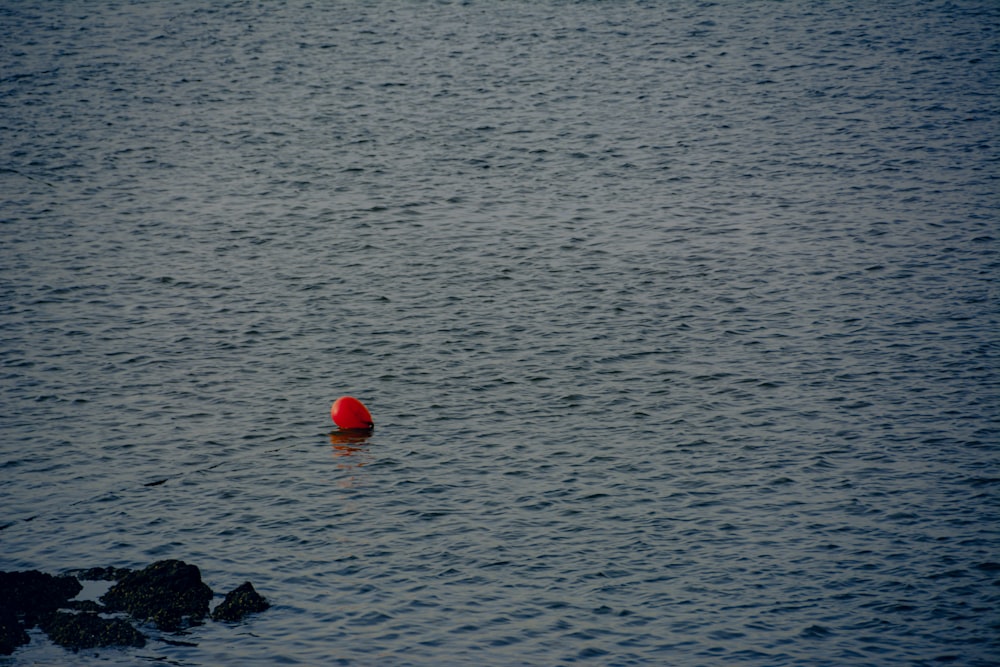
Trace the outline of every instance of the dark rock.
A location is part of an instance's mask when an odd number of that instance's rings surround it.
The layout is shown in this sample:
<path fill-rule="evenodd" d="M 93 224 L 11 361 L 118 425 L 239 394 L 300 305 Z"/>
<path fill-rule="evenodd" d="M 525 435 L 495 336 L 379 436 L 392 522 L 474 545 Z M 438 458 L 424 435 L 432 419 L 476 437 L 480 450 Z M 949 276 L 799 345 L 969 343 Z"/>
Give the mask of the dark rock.
<path fill-rule="evenodd" d="M 147 638 L 125 619 L 101 617 L 100 612 L 126 612 L 138 621 L 151 623 L 168 632 L 177 631 L 189 624 L 202 622 L 208 611 L 214 593 L 202 581 L 198 567 L 176 560 L 158 561 L 140 571 L 108 567 L 74 571 L 75 575 L 87 581 L 110 580 L 118 581 L 101 597 L 102 605 L 92 600 L 73 600 L 83 589 L 75 576 L 56 577 L 36 571 L 0 572 L 0 655 L 10 655 L 20 646 L 31 641 L 25 629 L 38 624 L 55 643 L 75 651 L 97 647 L 120 646 L 143 647 Z M 249 581 L 227 594 L 212 614 L 212 618 L 221 621 L 239 621 L 249 614 L 269 609 L 269 603 L 257 593 Z"/>
<path fill-rule="evenodd" d="M 18 646 L 29 643 L 30 639 L 18 619 L 14 611 L 7 608 L 0 601 L 0 655 L 11 655 Z"/>
<path fill-rule="evenodd" d="M 157 561 L 143 570 L 131 572 L 114 585 L 100 598 L 109 611 L 126 611 L 138 620 L 151 622 L 161 629 L 167 631 L 179 631 L 186 623 L 200 623 L 207 614 L 213 594 L 210 588 L 202 582 L 199 567 L 177 560 Z"/>
<path fill-rule="evenodd" d="M 239 621 L 249 614 L 263 611 L 269 608 L 270 604 L 261 596 L 257 593 L 249 580 L 227 594 L 223 602 L 218 605 L 212 612 L 212 619 L 216 621 Z"/>
<path fill-rule="evenodd" d="M 73 576 L 54 576 L 34 570 L 17 572 L 0 572 L 0 608 L 19 614 L 31 616 L 56 610 L 68 600 L 74 597 L 82 590 L 82 586 Z M 31 622 L 28 627 L 32 627 L 35 623 Z"/>
<path fill-rule="evenodd" d="M 44 616 L 39 624 L 52 641 L 64 647 L 75 651 L 86 648 L 117 646 L 125 646 L 144 647 L 146 642 L 145 636 L 123 619 L 106 619 L 92 613 L 53 612 Z"/>

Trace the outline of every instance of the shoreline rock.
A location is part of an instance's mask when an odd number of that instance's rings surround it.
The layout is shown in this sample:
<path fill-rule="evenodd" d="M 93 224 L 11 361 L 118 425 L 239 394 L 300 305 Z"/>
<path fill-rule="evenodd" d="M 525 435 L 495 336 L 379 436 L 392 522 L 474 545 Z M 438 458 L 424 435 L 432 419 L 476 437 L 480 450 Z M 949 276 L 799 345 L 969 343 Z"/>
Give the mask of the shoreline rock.
<path fill-rule="evenodd" d="M 216 621 L 227 621 L 232 622 L 241 620 L 249 614 L 263 611 L 269 608 L 270 604 L 261 596 L 257 592 L 248 580 L 226 595 L 224 601 L 218 605 L 212 613 L 212 619 Z"/>
<path fill-rule="evenodd" d="M 35 570 L 16 572 L 0 572 L 0 601 L 3 608 L 22 614 L 34 616 L 55 610 L 80 593 L 82 587 L 76 577 L 66 576 L 55 576 Z"/>
<path fill-rule="evenodd" d="M 99 598 L 109 612 L 124 611 L 140 621 L 149 621 L 161 630 L 175 632 L 191 625 L 201 623 L 209 611 L 209 603 L 213 597 L 213 591 L 202 581 L 199 567 L 177 560 L 166 560 L 153 563 L 145 569 L 128 573 Z"/>
<path fill-rule="evenodd" d="M 73 651 L 89 648 L 117 646 L 144 647 L 147 637 L 122 618 L 105 619 L 95 613 L 85 612 L 77 613 L 58 611 L 47 615 L 41 619 L 39 626 L 53 642 Z"/>
<path fill-rule="evenodd" d="M 13 610 L 2 608 L 0 611 L 0 655 L 11 655 L 18 646 L 24 645 L 30 643 L 30 638 L 21 624 Z"/>
<path fill-rule="evenodd" d="M 0 655 L 11 655 L 18 647 L 31 642 L 26 630 L 38 625 L 53 642 L 73 651 L 90 648 L 119 646 L 143 647 L 148 638 L 135 627 L 135 623 L 148 623 L 165 632 L 177 633 L 190 626 L 203 623 L 214 595 L 210 587 L 202 581 L 199 567 L 177 560 L 156 561 L 141 571 L 110 567 L 73 570 L 71 575 L 55 576 L 37 571 L 0 572 Z M 253 587 L 249 581 L 229 592 L 211 614 L 214 621 L 240 621 L 250 614 L 266 610 L 270 605 Z M 88 581 L 116 581 L 100 599 L 103 605 L 91 600 L 73 600 L 83 589 L 78 578 Z M 130 618 L 105 618 L 100 614 L 126 612 Z"/>

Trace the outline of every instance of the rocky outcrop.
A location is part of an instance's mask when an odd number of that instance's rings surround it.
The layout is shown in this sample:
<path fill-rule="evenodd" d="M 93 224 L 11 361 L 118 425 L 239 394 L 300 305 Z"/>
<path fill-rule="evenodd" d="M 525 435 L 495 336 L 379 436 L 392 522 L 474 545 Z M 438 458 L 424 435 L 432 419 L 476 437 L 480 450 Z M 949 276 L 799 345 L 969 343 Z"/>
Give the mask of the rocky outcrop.
<path fill-rule="evenodd" d="M 200 623 L 208 613 L 213 594 L 210 588 L 202 582 L 199 567 L 177 560 L 157 561 L 144 569 L 127 574 L 107 591 L 100 599 L 109 611 L 125 611 L 137 620 L 151 622 L 162 630 L 174 632 L 192 624 Z"/>
<path fill-rule="evenodd" d="M 83 589 L 76 578 L 68 576 L 55 576 L 34 570 L 15 572 L 0 572 L 0 606 L 17 614 L 32 616 L 47 612 L 54 611 L 78 594 Z"/>
<path fill-rule="evenodd" d="M 14 611 L 6 608 L 0 608 L 0 655 L 10 655 L 19 646 L 29 643 L 30 639 Z"/>
<path fill-rule="evenodd" d="M 244 583 L 226 595 L 224 601 L 215 608 L 212 613 L 212 619 L 216 621 L 239 621 L 249 614 L 263 611 L 269 608 L 270 604 L 261 596 L 257 592 L 249 581 Z"/>
<path fill-rule="evenodd" d="M 57 577 L 31 569 L 32 571 L 0 572 L 0 655 L 10 655 L 18 646 L 29 643 L 30 639 L 24 629 L 36 626 L 40 617 L 53 612 L 81 591 L 82 587 L 75 578 L 63 576 Z"/>
<path fill-rule="evenodd" d="M 118 646 L 144 647 L 146 643 L 146 637 L 129 623 L 121 618 L 106 619 L 95 613 L 76 613 L 59 611 L 48 614 L 42 618 L 39 625 L 52 641 L 64 647 L 75 651 L 87 648 Z"/>
<path fill-rule="evenodd" d="M 108 567 L 73 571 L 76 576 L 54 576 L 36 571 L 0 572 L 0 655 L 8 655 L 31 640 L 25 630 L 38 625 L 56 643 L 73 650 L 113 646 L 144 646 L 147 638 L 124 618 L 104 618 L 103 613 L 126 612 L 137 622 L 152 624 L 166 632 L 176 632 L 194 624 L 202 623 L 208 614 L 213 592 L 202 580 L 199 567 L 177 560 L 157 561 L 141 571 Z M 240 621 L 247 615 L 269 609 L 269 603 L 257 593 L 249 581 L 227 594 L 212 614 L 212 619 L 220 621 Z M 103 605 L 91 600 L 73 600 L 83 589 L 76 577 L 86 580 L 117 581 L 100 599 Z"/>

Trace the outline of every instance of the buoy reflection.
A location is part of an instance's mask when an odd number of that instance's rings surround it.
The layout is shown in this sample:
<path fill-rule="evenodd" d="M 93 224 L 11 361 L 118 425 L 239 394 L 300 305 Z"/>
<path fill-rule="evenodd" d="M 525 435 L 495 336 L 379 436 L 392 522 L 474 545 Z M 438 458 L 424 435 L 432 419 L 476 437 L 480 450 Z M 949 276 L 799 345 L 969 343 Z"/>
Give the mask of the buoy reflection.
<path fill-rule="evenodd" d="M 331 443 L 335 449 L 339 450 L 352 451 L 360 449 L 360 446 L 366 443 L 373 433 L 372 429 L 340 429 L 329 433 Z"/>
<path fill-rule="evenodd" d="M 340 488 L 347 489 L 353 488 L 363 481 L 360 469 L 365 466 L 372 460 L 367 443 L 372 434 L 372 429 L 341 429 L 329 433 L 333 456 L 335 461 L 336 467 L 341 473 L 337 475 L 336 483 Z"/>

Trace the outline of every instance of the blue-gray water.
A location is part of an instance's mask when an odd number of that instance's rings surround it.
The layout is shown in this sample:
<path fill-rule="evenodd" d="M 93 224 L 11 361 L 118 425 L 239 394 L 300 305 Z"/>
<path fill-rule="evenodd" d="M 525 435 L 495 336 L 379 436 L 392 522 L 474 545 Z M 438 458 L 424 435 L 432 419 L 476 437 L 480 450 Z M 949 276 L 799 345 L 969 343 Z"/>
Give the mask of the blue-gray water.
<path fill-rule="evenodd" d="M 143 566 L 166 557 L 194 562 L 219 594 L 249 579 L 275 606 L 237 627 L 212 623 L 192 629 L 180 646 L 155 639 L 144 648 L 68 654 L 40 635 L 1 664 L 348 665 L 995 665 L 1000 654 L 1000 468 L 997 277 L 1000 9 L 991 0 L 816 2 L 190 2 L 7 2 L 0 3 L 0 508 L 0 569 L 66 570 L 90 566 Z M 344 393 L 366 401 L 378 425 L 366 442 L 330 442 L 329 403 Z"/>

